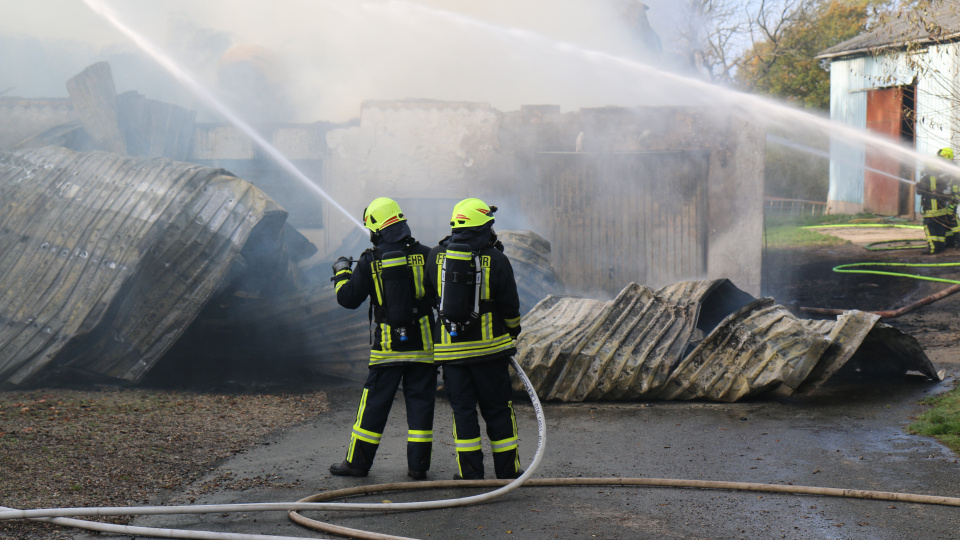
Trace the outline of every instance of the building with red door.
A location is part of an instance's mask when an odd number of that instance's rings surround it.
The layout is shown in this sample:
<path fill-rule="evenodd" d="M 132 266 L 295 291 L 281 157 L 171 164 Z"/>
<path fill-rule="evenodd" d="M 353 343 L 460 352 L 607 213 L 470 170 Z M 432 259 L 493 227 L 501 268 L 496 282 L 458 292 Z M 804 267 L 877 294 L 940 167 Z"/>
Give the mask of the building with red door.
<path fill-rule="evenodd" d="M 960 6 L 945 2 L 940 8 L 924 12 L 910 12 L 822 52 L 818 58 L 829 63 L 831 78 L 831 119 L 896 140 L 924 155 L 933 156 L 939 148 L 960 146 L 960 86 L 957 81 L 960 70 Z M 831 155 L 828 212 L 848 214 L 867 212 L 891 216 L 913 216 L 916 210 L 916 197 L 910 180 L 915 180 L 924 164 L 895 158 L 887 152 L 866 149 L 863 143 L 834 137 L 831 143 Z"/>

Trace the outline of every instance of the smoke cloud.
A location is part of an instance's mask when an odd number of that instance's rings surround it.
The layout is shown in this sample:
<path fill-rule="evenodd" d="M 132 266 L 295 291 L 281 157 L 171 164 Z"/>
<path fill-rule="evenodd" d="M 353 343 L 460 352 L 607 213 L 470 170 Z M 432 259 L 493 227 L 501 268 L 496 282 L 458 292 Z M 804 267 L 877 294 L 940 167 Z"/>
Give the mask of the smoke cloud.
<path fill-rule="evenodd" d="M 586 106 L 658 104 L 655 97 L 610 79 L 610 75 L 587 61 L 525 45 L 523 32 L 531 32 L 581 48 L 633 59 L 651 59 L 633 27 L 623 18 L 620 0 L 492 0 L 466 3 L 447 0 L 373 0 L 366 2 L 319 2 L 303 0 L 215 0 L 209 1 L 169 0 L 161 2 L 110 2 L 121 17 L 251 121 L 342 121 L 357 116 L 362 100 L 420 98 L 487 102 L 502 110 L 517 110 L 521 104 L 553 103 L 568 110 Z M 65 97 L 64 82 L 90 64 L 102 60 L 111 62 L 119 91 L 136 90 L 152 98 L 202 110 L 193 97 L 124 37 L 76 0 L 34 0 L 30 2 L 8 2 L 0 22 L 0 61 L 9 68 L 0 72 L 0 92 L 19 97 Z"/>

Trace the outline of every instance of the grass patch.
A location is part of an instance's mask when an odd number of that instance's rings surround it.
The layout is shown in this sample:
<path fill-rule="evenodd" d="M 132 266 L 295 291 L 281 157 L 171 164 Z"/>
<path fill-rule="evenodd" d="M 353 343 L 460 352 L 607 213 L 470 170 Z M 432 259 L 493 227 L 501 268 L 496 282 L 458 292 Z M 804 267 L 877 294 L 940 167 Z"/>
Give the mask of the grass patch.
<path fill-rule="evenodd" d="M 814 247 L 841 245 L 849 242 L 831 235 L 804 228 L 816 226 L 850 224 L 909 224 L 906 221 L 878 216 L 866 213 L 852 215 L 840 214 L 816 216 L 767 216 L 764 222 L 765 245 L 769 248 Z"/>
<path fill-rule="evenodd" d="M 936 438 L 956 453 L 960 453 L 960 388 L 954 388 L 946 393 L 923 400 L 922 404 L 931 406 L 931 408 L 922 414 L 908 429 L 912 433 Z"/>
<path fill-rule="evenodd" d="M 765 244 L 769 248 L 807 247 L 840 245 L 849 243 L 848 241 L 831 235 L 823 234 L 811 229 L 805 229 L 797 225 L 778 225 L 766 228 L 765 233 Z"/>
<path fill-rule="evenodd" d="M 900 223 L 903 221 L 883 217 L 868 213 L 860 213 L 855 215 L 843 214 L 835 214 L 815 216 L 766 215 L 765 220 L 766 227 L 787 226 L 794 226 L 798 227 L 824 225 L 867 223 Z"/>

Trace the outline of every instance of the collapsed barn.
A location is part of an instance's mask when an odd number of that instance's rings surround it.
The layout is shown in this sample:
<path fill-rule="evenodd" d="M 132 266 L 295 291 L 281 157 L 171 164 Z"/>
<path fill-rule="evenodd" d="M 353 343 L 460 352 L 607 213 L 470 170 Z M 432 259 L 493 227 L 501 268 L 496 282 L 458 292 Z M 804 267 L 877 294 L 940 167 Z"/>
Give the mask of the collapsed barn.
<path fill-rule="evenodd" d="M 0 143 L 17 149 L 0 156 L 1 227 L 0 232 L 0 383 L 8 387 L 70 380 L 136 383 L 155 378 L 182 380 L 309 380 L 331 375 L 361 380 L 365 377 L 369 322 L 366 308 L 348 312 L 337 305 L 329 279 L 330 262 L 338 255 L 357 255 L 369 243 L 352 222 L 266 158 L 243 132 L 231 126 L 197 123 L 195 113 L 132 93 L 116 95 L 108 65 L 96 64 L 67 83 L 71 98 L 59 103 L 0 98 Z M 553 399 L 731 398 L 651 389 L 612 394 L 552 388 L 582 366 L 584 350 L 614 346 L 614 338 L 591 332 L 592 345 L 573 345 L 574 356 L 562 354 L 604 309 L 602 300 L 557 299 L 565 291 L 621 301 L 630 282 L 664 288 L 683 280 L 732 280 L 745 296 L 759 291 L 762 210 L 763 136 L 732 119 L 718 120 L 707 111 L 676 108 L 641 109 L 601 108 L 562 114 L 556 106 L 533 106 L 505 114 L 485 104 L 418 101 L 364 103 L 358 122 L 262 126 L 270 141 L 345 207 L 359 212 L 375 196 L 396 194 L 420 240 L 430 245 L 446 233 L 447 209 L 462 197 L 479 196 L 501 206 L 497 225 L 516 270 L 524 314 L 533 308 L 519 344 L 522 359 L 546 358 L 550 367 L 528 365 L 540 377 L 541 393 Z M 656 362 L 673 370 L 688 362 L 688 348 L 730 315 L 704 317 L 712 309 L 696 298 L 714 297 L 677 285 L 671 308 L 685 310 L 675 344 Z M 933 374 L 920 348 L 910 348 L 910 369 Z M 812 340 L 793 346 L 820 352 L 827 329 L 807 331 Z M 736 348 L 714 370 L 740 371 Z M 557 316 L 569 304 L 584 317 Z M 761 384 L 739 395 L 749 395 L 778 385 Z M 606 360 L 590 367 L 600 379 Z"/>

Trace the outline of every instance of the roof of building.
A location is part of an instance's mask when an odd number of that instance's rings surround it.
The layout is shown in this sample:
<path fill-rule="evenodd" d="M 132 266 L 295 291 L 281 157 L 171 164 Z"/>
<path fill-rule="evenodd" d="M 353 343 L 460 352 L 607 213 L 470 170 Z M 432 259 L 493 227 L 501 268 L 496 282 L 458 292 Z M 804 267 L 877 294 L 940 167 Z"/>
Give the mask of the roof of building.
<path fill-rule="evenodd" d="M 825 50 L 816 58 L 827 59 L 849 56 L 859 56 L 874 53 L 880 50 L 900 48 L 912 45 L 927 45 L 960 40 L 960 7 L 951 2 L 922 12 L 903 12 L 885 24 Z"/>

